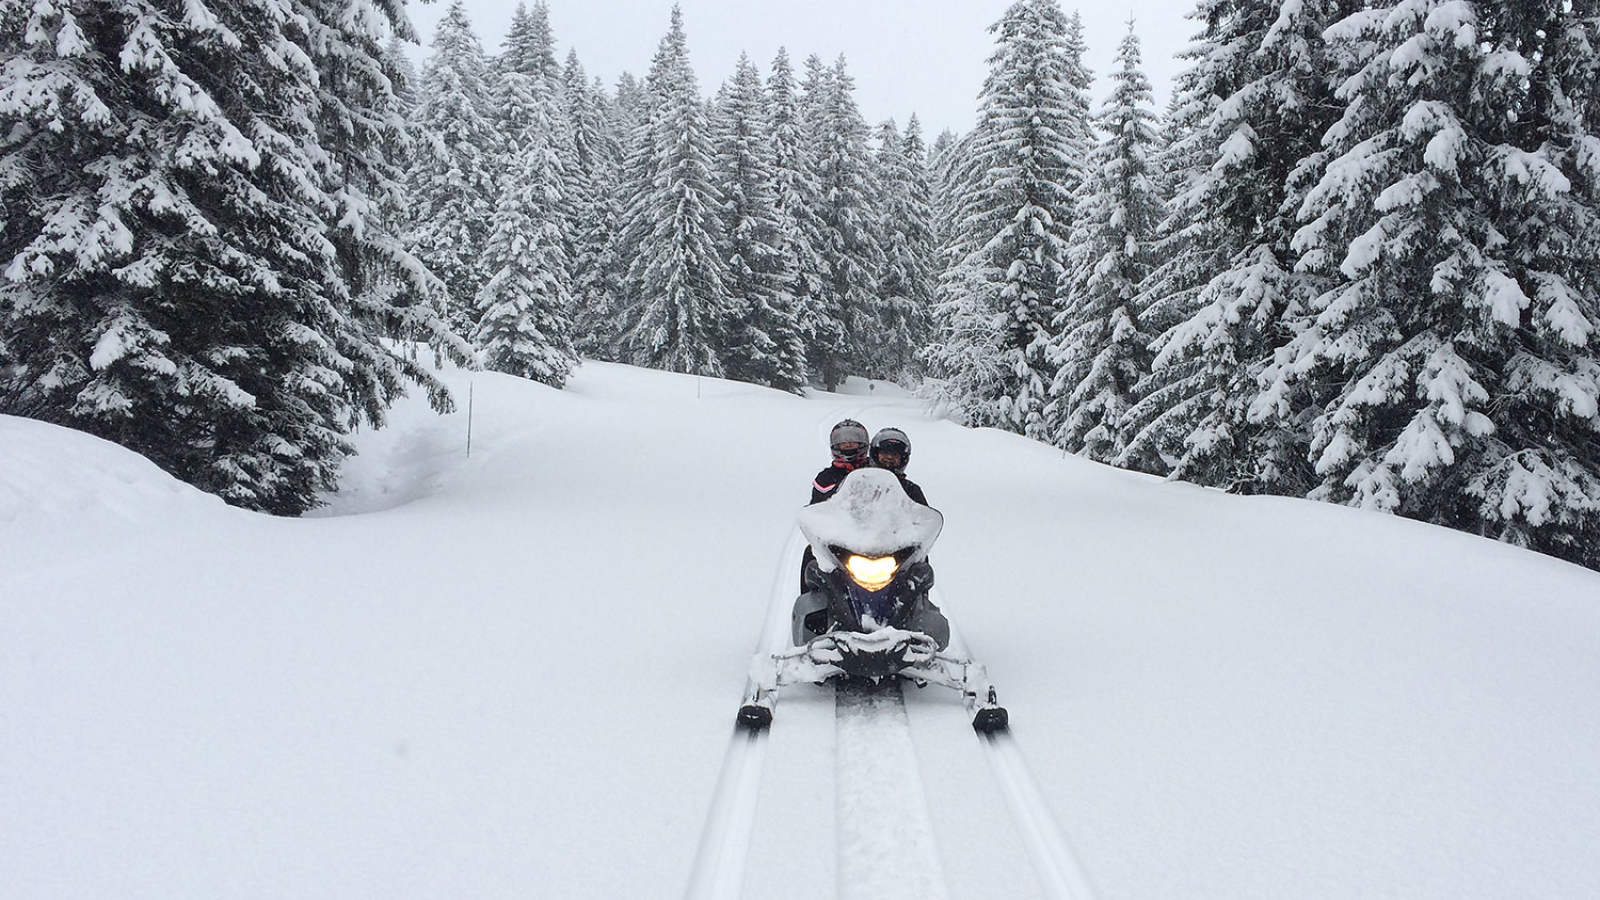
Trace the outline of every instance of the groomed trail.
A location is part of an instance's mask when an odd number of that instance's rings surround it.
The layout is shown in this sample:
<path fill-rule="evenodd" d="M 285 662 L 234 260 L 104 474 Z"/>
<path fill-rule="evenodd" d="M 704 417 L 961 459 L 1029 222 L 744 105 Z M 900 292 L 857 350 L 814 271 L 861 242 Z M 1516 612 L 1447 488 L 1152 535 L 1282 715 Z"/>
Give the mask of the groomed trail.
<path fill-rule="evenodd" d="M 1062 900 L 1092 900 L 1094 894 L 1042 795 L 1013 734 L 980 735 L 973 731 L 956 694 L 937 687 L 919 689 L 903 681 L 872 691 L 804 685 L 786 687 L 769 730 L 732 732 L 686 894 L 689 900 L 802 897 L 874 900 L 887 896 L 912 896 L 936 900 L 975 895 Z M 775 576 L 756 653 L 773 654 L 789 647 L 790 612 L 805 539 L 796 530 L 785 545 Z M 941 860 L 945 854 L 975 855 L 979 862 L 953 868 L 982 883 L 953 883 Z M 832 833 L 798 833 L 784 821 L 791 816 L 806 821 L 832 821 Z M 988 766 L 993 779 L 971 777 L 974 768 Z M 833 816 L 818 815 L 824 805 L 833 806 Z M 970 740 L 949 740 L 952 732 Z M 918 734 L 938 736 L 918 742 Z"/>
<path fill-rule="evenodd" d="M 1264 900 L 1600 898 L 1600 574 L 1501 544 L 1395 517 L 1280 497 L 1239 496 L 1108 468 L 1008 433 L 934 419 L 905 391 L 859 381 L 803 397 L 729 382 L 587 361 L 562 391 L 503 374 L 439 370 L 465 408 L 441 417 L 418 391 L 391 410 L 388 427 L 351 436 L 360 451 L 322 516 L 291 519 L 246 513 L 190 488 L 130 450 L 61 427 L 0 415 L 0 898 L 339 900 L 354 897 L 479 900 L 707 897 L 837 898 L 869 855 L 842 822 L 871 823 L 873 805 L 902 816 L 914 791 L 921 870 L 951 900 L 1060 897 Z M 881 709 L 843 726 L 833 689 L 786 688 L 766 738 L 735 738 L 733 720 L 752 654 L 784 629 L 797 578 L 795 517 L 834 420 L 851 412 L 870 428 L 903 427 L 916 443 L 910 470 L 946 521 L 933 555 L 939 600 L 1011 712 L 1011 738 L 980 739 L 952 691 L 903 685 L 903 712 Z M 893 760 L 905 782 L 852 783 L 851 726 L 872 762 Z"/>

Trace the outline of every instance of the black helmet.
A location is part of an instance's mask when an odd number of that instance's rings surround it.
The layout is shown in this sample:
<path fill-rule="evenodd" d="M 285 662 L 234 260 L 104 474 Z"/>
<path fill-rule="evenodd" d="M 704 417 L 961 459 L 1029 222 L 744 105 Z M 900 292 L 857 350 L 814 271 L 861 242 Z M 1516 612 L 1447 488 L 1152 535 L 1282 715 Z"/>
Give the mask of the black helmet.
<path fill-rule="evenodd" d="M 874 465 L 883 468 L 888 468 L 897 473 L 902 473 L 909 462 L 911 447 L 908 436 L 902 431 L 896 428 L 884 428 L 873 437 L 870 444 L 870 454 Z M 879 455 L 885 451 L 899 454 L 900 460 L 897 466 L 884 466 Z"/>
<path fill-rule="evenodd" d="M 868 432 L 862 424 L 852 419 L 845 419 L 835 425 L 830 434 L 830 448 L 835 458 L 856 465 L 865 464 L 868 454 Z M 854 444 L 854 447 L 845 447 L 846 444 Z"/>

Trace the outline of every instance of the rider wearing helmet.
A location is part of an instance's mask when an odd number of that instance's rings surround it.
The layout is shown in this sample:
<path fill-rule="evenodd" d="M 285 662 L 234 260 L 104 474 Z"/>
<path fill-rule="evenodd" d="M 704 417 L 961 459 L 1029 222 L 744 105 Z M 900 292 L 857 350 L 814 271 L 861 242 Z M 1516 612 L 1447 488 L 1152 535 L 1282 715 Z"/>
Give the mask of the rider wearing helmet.
<path fill-rule="evenodd" d="M 831 431 L 829 440 L 832 459 L 830 466 L 819 473 L 813 481 L 810 504 L 815 504 L 829 499 L 849 472 L 870 466 L 868 432 L 862 424 L 855 420 L 847 418 L 836 424 Z M 816 565 L 814 551 L 808 545 L 803 556 L 801 575 L 801 588 L 802 594 L 813 586 L 812 582 L 820 583 L 822 576 Z"/>
<path fill-rule="evenodd" d="M 921 488 L 905 475 L 905 467 L 909 462 L 911 447 L 908 436 L 898 428 L 883 428 L 870 441 L 869 455 L 873 466 L 891 471 L 897 476 L 903 489 L 912 500 L 924 506 L 929 505 Z"/>
<path fill-rule="evenodd" d="M 812 485 L 811 504 L 827 500 L 847 474 L 855 469 L 868 466 L 868 432 L 862 424 L 852 419 L 844 419 L 834 426 L 830 434 L 830 448 L 833 457 L 831 465 L 818 474 Z"/>

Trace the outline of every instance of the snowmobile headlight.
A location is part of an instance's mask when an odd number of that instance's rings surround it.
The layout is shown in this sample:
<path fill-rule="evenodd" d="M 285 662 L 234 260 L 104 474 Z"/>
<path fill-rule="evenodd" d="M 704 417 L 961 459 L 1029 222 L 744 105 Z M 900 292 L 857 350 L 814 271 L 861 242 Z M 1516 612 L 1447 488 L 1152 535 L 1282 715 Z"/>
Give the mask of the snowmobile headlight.
<path fill-rule="evenodd" d="M 893 579 L 899 567 L 899 561 L 895 556 L 873 557 L 850 555 L 845 559 L 845 567 L 852 579 L 856 584 L 869 591 L 878 591 L 887 586 Z"/>

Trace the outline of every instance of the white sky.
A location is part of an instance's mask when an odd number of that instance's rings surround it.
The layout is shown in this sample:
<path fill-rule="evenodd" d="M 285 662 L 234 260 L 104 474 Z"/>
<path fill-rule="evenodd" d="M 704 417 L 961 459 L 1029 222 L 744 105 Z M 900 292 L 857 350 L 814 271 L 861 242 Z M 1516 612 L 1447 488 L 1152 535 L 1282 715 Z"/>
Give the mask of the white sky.
<path fill-rule="evenodd" d="M 779 47 L 786 46 L 798 72 L 812 52 L 831 62 L 842 52 L 857 85 L 856 99 L 870 126 L 892 116 L 901 126 L 915 111 L 929 140 L 945 127 L 960 132 L 971 127 L 993 40 L 987 28 L 999 19 L 1011 0 L 681 0 L 692 63 L 703 92 L 709 96 L 732 74 L 741 50 L 749 53 L 765 75 Z M 574 47 L 587 73 L 612 86 L 624 71 L 643 76 L 659 42 L 668 29 L 672 0 L 547 0 L 559 59 Z M 1198 26 L 1186 17 L 1194 0 L 1134 0 L 1080 4 L 1063 0 L 1063 8 L 1083 15 L 1089 48 L 1088 62 L 1097 77 L 1093 103 L 1097 111 L 1108 87 L 1104 79 L 1131 14 L 1144 46 L 1145 70 L 1155 85 L 1157 112 L 1166 101 L 1168 82 L 1181 68 L 1174 55 L 1185 47 Z M 515 0 L 466 0 L 467 10 L 486 52 L 498 53 L 516 5 Z M 423 40 L 422 58 L 448 2 L 410 3 L 412 18 Z"/>

